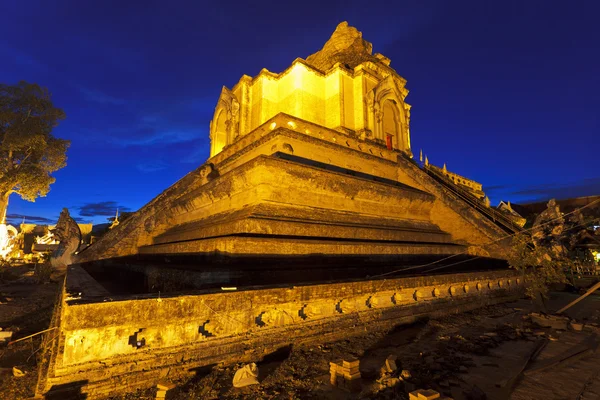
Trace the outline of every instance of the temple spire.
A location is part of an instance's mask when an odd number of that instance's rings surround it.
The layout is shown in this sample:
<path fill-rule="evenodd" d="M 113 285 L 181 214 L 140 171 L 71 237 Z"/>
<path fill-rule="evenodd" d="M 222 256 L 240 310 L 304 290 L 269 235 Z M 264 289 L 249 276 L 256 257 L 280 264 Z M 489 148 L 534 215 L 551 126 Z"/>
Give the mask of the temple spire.
<path fill-rule="evenodd" d="M 118 219 L 119 215 L 119 211 L 117 207 L 115 218 L 110 227 L 108 228 L 111 229 L 112 229 L 118 225 L 119 225 L 119 221 Z"/>

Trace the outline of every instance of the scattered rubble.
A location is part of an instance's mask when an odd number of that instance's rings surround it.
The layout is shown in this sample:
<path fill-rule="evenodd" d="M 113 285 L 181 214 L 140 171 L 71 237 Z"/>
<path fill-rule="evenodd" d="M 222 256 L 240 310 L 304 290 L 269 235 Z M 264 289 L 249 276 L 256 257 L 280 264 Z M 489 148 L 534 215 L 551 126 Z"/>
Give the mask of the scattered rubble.
<path fill-rule="evenodd" d="M 162 400 L 166 398 L 169 391 L 175 388 L 177 386 L 176 385 L 166 382 L 159 382 L 157 385 L 157 391 L 155 399 L 158 400 Z"/>
<path fill-rule="evenodd" d="M 12 331 L 4 331 L 1 327 L 0 330 L 0 343 L 7 342 L 8 342 L 11 340 L 13 333 Z"/>
<path fill-rule="evenodd" d="M 255 363 L 251 363 L 245 365 L 237 370 L 233 378 L 233 386 L 237 388 L 245 387 L 251 385 L 255 385 L 259 384 L 258 377 L 258 368 Z"/>
<path fill-rule="evenodd" d="M 352 357 L 339 362 L 330 362 L 330 383 L 334 386 L 352 392 L 359 391 L 361 387 L 361 374 L 359 370 L 360 361 L 356 358 Z"/>
<path fill-rule="evenodd" d="M 568 325 L 570 321 L 568 317 L 548 315 L 536 313 L 531 313 L 530 315 L 532 322 L 542 327 L 547 327 L 552 328 L 558 330 L 567 330 Z"/>
<path fill-rule="evenodd" d="M 570 321 L 569 326 L 573 331 L 582 331 L 584 327 L 584 324 L 575 322 L 574 321 Z"/>
<path fill-rule="evenodd" d="M 429 389 L 420 389 L 409 393 L 409 400 L 453 400 L 448 397 L 442 397 L 439 392 Z"/>

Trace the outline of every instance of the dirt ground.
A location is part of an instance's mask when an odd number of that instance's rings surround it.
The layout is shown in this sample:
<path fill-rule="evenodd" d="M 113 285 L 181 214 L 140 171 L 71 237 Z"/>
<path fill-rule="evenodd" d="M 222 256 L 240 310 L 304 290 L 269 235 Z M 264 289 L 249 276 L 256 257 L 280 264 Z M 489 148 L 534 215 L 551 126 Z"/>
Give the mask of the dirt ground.
<path fill-rule="evenodd" d="M 596 351 L 596 336 L 600 331 L 600 295 L 591 295 L 566 313 L 576 321 L 585 323 L 583 330 L 543 328 L 531 322 L 530 312 L 537 311 L 532 302 L 524 299 L 513 303 L 488 307 L 471 312 L 394 328 L 390 331 L 373 331 L 366 325 L 363 335 L 340 341 L 307 347 L 284 348 L 257 361 L 260 384 L 241 388 L 232 387 L 233 374 L 241 365 L 218 366 L 198 372 L 194 378 L 176 383 L 177 387 L 168 392 L 168 400 L 196 399 L 408 399 L 408 391 L 423 388 L 434 389 L 456 400 L 501 399 L 600 399 L 600 352 Z M 30 269 L 20 268 L 11 281 L 0 282 L 0 329 L 14 331 L 13 340 L 41 331 L 48 326 L 58 287 L 56 283 L 36 284 Z M 10 345 L 0 344 L 0 400 L 32 398 L 37 378 L 37 358 L 40 342 L 39 336 Z M 329 384 L 329 363 L 350 357 L 360 358 L 361 388 L 352 394 Z M 556 310 L 578 296 L 574 293 L 553 293 L 547 304 L 548 310 Z M 156 388 L 125 395 L 114 395 L 113 400 L 154 399 Z M 397 370 L 381 377 L 381 368 L 390 355 L 396 356 Z M 556 365 L 553 360 L 562 359 L 573 349 L 587 349 L 583 353 Z M 521 373 L 532 353 L 543 341 L 544 346 L 535 360 Z M 13 376 L 13 366 L 26 373 L 21 377 Z M 400 379 L 402 369 L 410 372 L 410 378 Z"/>
<path fill-rule="evenodd" d="M 13 331 L 12 341 L 41 331 L 48 328 L 53 308 L 57 298 L 59 284 L 52 282 L 37 284 L 32 265 L 31 266 L 11 267 L 9 272 L 4 271 L 0 276 L 0 328 L 4 331 Z M 37 336 L 18 342 L 10 346 L 0 341 L 0 399 L 5 400 L 32 398 L 37 380 L 37 363 L 40 352 L 41 336 Z M 12 367 L 16 367 L 26 375 L 20 377 L 13 377 Z"/>

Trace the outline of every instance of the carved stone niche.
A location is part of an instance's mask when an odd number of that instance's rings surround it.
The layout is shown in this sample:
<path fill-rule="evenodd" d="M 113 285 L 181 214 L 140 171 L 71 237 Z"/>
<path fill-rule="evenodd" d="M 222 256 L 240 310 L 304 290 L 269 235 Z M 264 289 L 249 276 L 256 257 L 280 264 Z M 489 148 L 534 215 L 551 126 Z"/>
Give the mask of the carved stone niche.
<path fill-rule="evenodd" d="M 392 136 L 393 143 L 393 147 L 408 154 L 412 154 L 410 150 L 409 124 L 410 112 L 410 106 L 403 101 L 408 92 L 403 85 L 399 86 L 397 81 L 391 74 L 379 82 L 379 84 L 365 95 L 365 106 L 366 111 L 365 120 L 365 125 L 373 130 L 373 139 L 386 143 L 388 134 Z"/>
<path fill-rule="evenodd" d="M 239 116 L 240 105 L 238 100 L 234 94 L 228 88 L 223 87 L 217 104 L 213 118 L 210 124 L 210 130 L 211 148 L 210 155 L 211 157 L 219 153 L 222 149 L 231 144 L 238 139 L 240 132 L 240 125 Z"/>
<path fill-rule="evenodd" d="M 201 166 L 198 172 L 199 181 L 200 185 L 203 185 L 207 183 L 211 180 L 215 178 L 218 174 L 213 164 L 212 163 L 208 163 Z"/>
<path fill-rule="evenodd" d="M 448 290 L 449 294 L 452 296 L 457 296 L 458 294 L 457 287 L 455 286 L 450 286 Z"/>

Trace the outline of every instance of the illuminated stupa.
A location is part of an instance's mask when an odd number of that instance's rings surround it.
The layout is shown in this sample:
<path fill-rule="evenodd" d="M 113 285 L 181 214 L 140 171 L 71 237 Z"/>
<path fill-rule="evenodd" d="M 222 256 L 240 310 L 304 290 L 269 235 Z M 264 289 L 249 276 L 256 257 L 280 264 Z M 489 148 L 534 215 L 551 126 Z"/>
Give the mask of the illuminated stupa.
<path fill-rule="evenodd" d="M 263 69 L 255 78 L 244 75 L 232 89 L 223 87 L 210 126 L 210 158 L 201 166 L 184 177 L 79 255 L 80 263 L 104 260 L 103 265 L 135 267 L 139 270 L 167 259 L 169 268 L 218 270 L 205 280 L 217 283 L 255 282 L 239 271 L 252 268 L 270 273 L 252 273 L 256 281 L 279 268 L 297 269 L 298 274 L 290 273 L 285 280 L 309 279 L 305 268 L 326 269 L 333 271 L 327 278 L 340 277 L 340 271 L 356 270 L 355 277 L 423 260 L 434 260 L 449 255 L 463 253 L 487 257 L 501 257 L 502 249 L 499 239 L 506 235 L 506 228 L 487 218 L 471 204 L 456 196 L 412 159 L 410 140 L 410 106 L 404 101 L 407 96 L 406 81 L 391 67 L 389 58 L 376 53 L 358 30 L 342 22 L 322 49 L 305 60 L 298 58 L 284 71 L 278 74 Z M 238 265 L 229 271 L 223 265 Z"/>
<path fill-rule="evenodd" d="M 242 137 L 249 134 L 279 113 L 284 113 L 299 119 L 364 140 L 368 140 L 411 155 L 409 130 L 410 106 L 404 101 L 409 92 L 405 87 L 406 81 L 390 67 L 390 60 L 379 53 L 371 55 L 372 45 L 364 40 L 361 33 L 345 22 L 340 24 L 322 49 L 305 60 L 298 58 L 283 72 L 277 74 L 264 69 L 254 78 L 244 75 L 231 91 L 224 87 L 220 96 L 211 126 L 211 157 L 221 152 L 223 148 L 234 143 Z"/>

